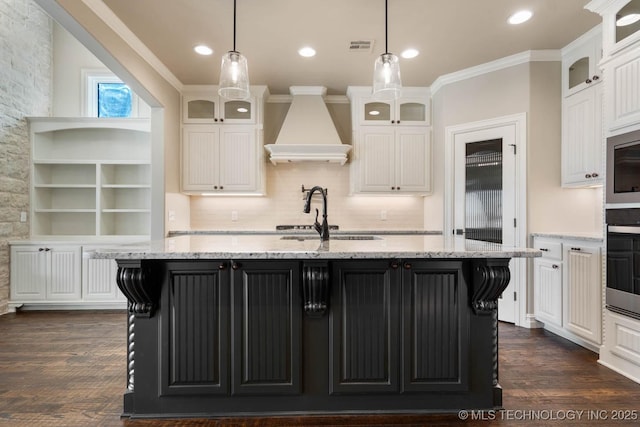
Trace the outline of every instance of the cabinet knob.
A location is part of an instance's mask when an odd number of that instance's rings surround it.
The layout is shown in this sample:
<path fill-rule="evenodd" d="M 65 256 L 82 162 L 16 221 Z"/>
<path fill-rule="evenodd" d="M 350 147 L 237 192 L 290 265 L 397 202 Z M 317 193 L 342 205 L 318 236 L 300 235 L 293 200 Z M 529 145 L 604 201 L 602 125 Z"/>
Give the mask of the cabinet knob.
<path fill-rule="evenodd" d="M 214 122 L 218 122 L 218 118 L 214 118 Z"/>
<path fill-rule="evenodd" d="M 397 120 L 396 123 L 399 124 L 400 124 L 400 120 Z"/>
<path fill-rule="evenodd" d="M 38 251 L 41 252 L 45 250 L 44 248 L 39 248 Z"/>
<path fill-rule="evenodd" d="M 590 174 L 585 174 L 585 178 L 589 179 L 590 178 L 593 176 Z"/>
<path fill-rule="evenodd" d="M 395 260 L 390 263 L 390 267 L 393 269 L 397 269 L 399 266 L 399 265 L 398 261 Z"/>
<path fill-rule="evenodd" d="M 540 248 L 539 250 L 544 252 L 548 252 L 550 250 L 546 248 Z"/>
<path fill-rule="evenodd" d="M 218 268 L 220 269 L 218 270 L 225 270 L 227 266 L 226 263 L 223 263 L 219 264 Z"/>
<path fill-rule="evenodd" d="M 560 267 L 556 264 L 553 264 L 552 267 L 553 269 L 557 269 Z"/>
<path fill-rule="evenodd" d="M 588 78 L 587 78 L 585 82 L 585 83 L 589 84 L 592 83 L 592 80 Z"/>
<path fill-rule="evenodd" d="M 408 263 L 404 263 L 404 268 L 406 269 L 410 269 L 412 268 L 412 264 L 407 262 Z"/>
<path fill-rule="evenodd" d="M 391 187 L 392 191 L 393 190 L 397 189 L 395 187 Z"/>
<path fill-rule="evenodd" d="M 241 264 L 239 263 L 234 262 L 231 264 L 231 268 L 234 270 L 238 270 L 241 266 Z"/>
<path fill-rule="evenodd" d="M 395 120 L 391 120 L 391 123 L 394 124 L 395 124 Z"/>
<path fill-rule="evenodd" d="M 593 178 L 597 178 L 599 175 L 599 174 L 595 172 L 591 174 L 592 179 Z"/>
<path fill-rule="evenodd" d="M 222 184 L 219 188 L 222 190 L 223 188 Z"/>
<path fill-rule="evenodd" d="M 217 185 L 213 187 L 215 188 L 213 189 L 216 189 L 217 191 L 218 187 Z"/>
<path fill-rule="evenodd" d="M 594 75 L 592 78 L 593 81 L 595 81 L 599 80 L 599 76 L 598 75 Z"/>
<path fill-rule="evenodd" d="M 400 187 L 396 187 L 396 190 L 400 190 Z"/>
<path fill-rule="evenodd" d="M 574 251 L 581 251 L 581 248 L 577 247 L 571 247 L 571 250 Z"/>
<path fill-rule="evenodd" d="M 223 122 L 224 120 L 224 118 L 220 118 L 220 122 Z"/>

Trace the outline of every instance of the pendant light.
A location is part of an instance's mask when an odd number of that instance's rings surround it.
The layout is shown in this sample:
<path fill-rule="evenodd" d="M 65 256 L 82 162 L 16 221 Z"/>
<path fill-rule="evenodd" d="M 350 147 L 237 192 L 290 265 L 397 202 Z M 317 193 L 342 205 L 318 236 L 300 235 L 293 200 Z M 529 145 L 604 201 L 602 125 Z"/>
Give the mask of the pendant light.
<path fill-rule="evenodd" d="M 387 15 L 388 5 L 388 1 L 385 0 L 385 52 L 377 58 L 374 65 L 373 86 L 373 96 L 379 99 L 397 99 L 400 95 L 402 86 L 401 79 L 399 62 L 397 56 L 388 52 Z"/>
<path fill-rule="evenodd" d="M 236 0 L 234 0 L 233 29 L 233 50 L 223 55 L 220 74 L 218 94 L 226 99 L 237 100 L 244 100 L 248 99 L 250 95 L 248 71 L 247 59 L 240 53 L 236 51 Z"/>

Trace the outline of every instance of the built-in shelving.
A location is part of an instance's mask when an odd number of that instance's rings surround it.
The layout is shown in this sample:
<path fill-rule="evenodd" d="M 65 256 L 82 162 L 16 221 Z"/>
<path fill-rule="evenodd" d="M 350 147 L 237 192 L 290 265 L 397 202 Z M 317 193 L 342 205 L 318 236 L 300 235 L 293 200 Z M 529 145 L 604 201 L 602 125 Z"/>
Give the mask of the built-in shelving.
<path fill-rule="evenodd" d="M 31 237 L 64 236 L 94 237 L 107 236 L 148 236 L 150 232 L 151 183 L 150 134 L 149 120 L 143 119 L 46 118 L 30 118 L 32 148 L 32 186 Z"/>

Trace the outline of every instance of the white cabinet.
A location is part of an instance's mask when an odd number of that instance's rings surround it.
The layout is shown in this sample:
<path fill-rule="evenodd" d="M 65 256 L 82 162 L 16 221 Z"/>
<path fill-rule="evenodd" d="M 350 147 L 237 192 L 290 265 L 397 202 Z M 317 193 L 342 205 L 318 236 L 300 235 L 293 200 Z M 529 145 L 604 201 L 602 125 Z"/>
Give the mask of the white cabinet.
<path fill-rule="evenodd" d="M 566 187 L 578 187 L 602 185 L 604 175 L 602 154 L 603 150 L 602 117 L 602 84 L 597 84 L 563 99 L 562 122 L 562 185 Z"/>
<path fill-rule="evenodd" d="M 564 326 L 570 332 L 596 344 L 600 344 L 602 340 L 601 330 L 602 326 L 602 305 L 601 248 L 584 242 L 567 242 L 563 248 L 566 267 L 564 292 L 566 301 L 563 320 Z"/>
<path fill-rule="evenodd" d="M 603 147 L 602 116 L 602 80 L 599 65 L 601 55 L 602 37 L 600 27 L 596 28 L 562 49 L 562 80 L 563 84 L 562 119 L 562 169 L 562 187 L 585 187 L 603 185 L 603 161 L 602 157 Z"/>
<path fill-rule="evenodd" d="M 354 186 L 353 191 L 357 193 L 427 193 L 431 191 L 431 172 L 430 168 L 431 156 L 430 128 L 426 127 L 395 128 L 385 127 L 364 127 L 359 131 L 358 142 L 353 167 L 357 174 L 352 182 Z"/>
<path fill-rule="evenodd" d="M 601 72 L 599 65 L 602 55 L 602 35 L 600 27 L 596 28 L 578 39 L 566 47 L 562 51 L 562 75 L 563 95 L 566 97 L 598 83 L 601 78 Z"/>
<path fill-rule="evenodd" d="M 604 68 L 606 101 L 605 117 L 607 125 L 607 135 L 619 134 L 628 131 L 640 129 L 640 46 L 635 47 L 637 48 L 618 55 L 605 64 Z"/>
<path fill-rule="evenodd" d="M 217 88 L 208 87 L 198 90 L 194 93 L 184 93 L 182 99 L 183 123 L 218 124 L 226 123 L 235 124 L 241 123 L 246 124 L 256 123 L 256 117 L 257 113 L 256 106 L 256 97 L 252 96 L 247 100 L 228 100 L 217 95 Z M 190 90 L 195 90 L 192 86 Z"/>
<path fill-rule="evenodd" d="M 148 119 L 46 118 L 29 118 L 32 146 L 31 191 L 31 238 L 47 237 L 146 236 L 150 234 L 151 179 L 150 124 Z"/>
<path fill-rule="evenodd" d="M 534 243 L 534 247 L 542 251 L 544 255 L 540 258 L 534 258 L 534 314 L 537 319 L 546 324 L 551 324 L 562 328 L 562 255 L 560 247 L 560 243 L 547 241 L 540 239 L 536 239 Z"/>
<path fill-rule="evenodd" d="M 33 242 L 11 244 L 10 275 L 10 306 L 17 307 L 25 305 L 31 308 L 62 308 L 66 309 L 81 308 L 126 308 L 126 299 L 119 290 L 116 282 L 117 266 L 114 260 L 89 258 L 88 252 L 104 245 L 79 245 L 54 243 L 50 244 Z"/>
<path fill-rule="evenodd" d="M 217 95 L 217 86 L 187 86 L 183 95 L 183 106 L 181 154 L 181 191 L 188 194 L 227 195 L 263 195 L 265 191 L 265 171 L 263 157 L 263 119 L 264 101 L 268 93 L 266 86 L 256 86 L 251 88 L 251 98 L 246 101 L 225 100 Z"/>
<path fill-rule="evenodd" d="M 432 163 L 431 127 L 426 125 L 430 123 L 429 88 L 403 88 L 403 97 L 395 101 L 379 101 L 371 98 L 371 87 L 349 87 L 347 93 L 351 101 L 354 151 L 351 166 L 351 189 L 352 193 L 371 194 L 418 194 L 425 195 L 431 193 Z"/>
<path fill-rule="evenodd" d="M 636 21 L 630 24 L 618 25 L 618 20 L 640 12 L 640 0 L 620 0 L 600 1 L 592 0 L 586 7 L 602 16 L 602 37 L 603 55 L 601 63 L 605 84 L 604 114 L 605 124 L 604 128 L 606 137 L 640 129 L 640 21 Z"/>
<path fill-rule="evenodd" d="M 431 114 L 430 109 L 430 93 L 429 88 L 417 87 L 406 87 L 402 89 L 402 96 L 396 100 L 379 100 L 372 96 L 372 89 L 368 87 L 353 87 L 348 88 L 347 95 L 351 101 L 353 126 L 368 125 L 384 126 L 403 125 L 414 125 L 421 126 L 430 125 Z"/>
<path fill-rule="evenodd" d="M 11 303 L 20 303 L 38 301 L 77 301 L 81 295 L 81 278 L 80 273 L 81 251 L 79 246 L 28 245 L 28 246 L 11 246 Z"/>
<path fill-rule="evenodd" d="M 564 237 L 537 237 L 533 238 L 533 247 L 542 251 L 544 256 L 533 260 L 534 298 L 534 314 L 536 319 L 544 323 L 544 328 L 597 352 L 602 340 L 601 330 L 603 305 L 602 254 L 602 244 L 596 241 Z"/>
<path fill-rule="evenodd" d="M 264 187 L 262 153 L 262 147 L 256 134 L 256 128 L 248 126 L 185 125 L 183 129 L 182 149 L 183 173 L 182 189 L 186 192 L 211 193 L 226 194 L 233 193 L 264 194 Z"/>

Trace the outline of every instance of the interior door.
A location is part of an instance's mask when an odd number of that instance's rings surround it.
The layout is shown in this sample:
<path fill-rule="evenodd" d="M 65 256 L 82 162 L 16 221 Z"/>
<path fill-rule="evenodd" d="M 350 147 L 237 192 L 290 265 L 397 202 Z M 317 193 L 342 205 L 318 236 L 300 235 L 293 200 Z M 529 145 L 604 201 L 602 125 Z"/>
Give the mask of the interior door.
<path fill-rule="evenodd" d="M 476 130 L 456 135 L 454 141 L 454 229 L 456 234 L 463 235 L 469 239 L 499 243 L 510 246 L 516 246 L 516 196 L 515 192 L 516 164 L 515 159 L 516 151 L 514 126 L 508 125 L 487 129 Z M 515 264 L 512 259 L 510 266 L 512 272 L 510 284 L 505 290 L 499 300 L 498 313 L 499 320 L 514 323 L 516 318 L 516 296 L 515 292 L 517 275 L 513 274 Z"/>

